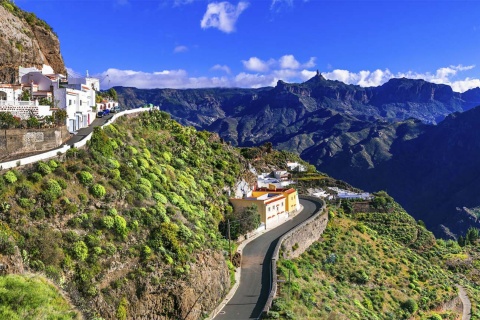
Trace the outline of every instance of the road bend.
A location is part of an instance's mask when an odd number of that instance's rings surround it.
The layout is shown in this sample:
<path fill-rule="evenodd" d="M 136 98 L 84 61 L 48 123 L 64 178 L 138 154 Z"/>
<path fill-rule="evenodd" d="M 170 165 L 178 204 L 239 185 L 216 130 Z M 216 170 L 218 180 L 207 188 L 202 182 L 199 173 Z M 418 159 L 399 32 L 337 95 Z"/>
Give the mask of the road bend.
<path fill-rule="evenodd" d="M 281 236 L 310 217 L 323 207 L 320 199 L 318 202 L 301 198 L 300 201 L 304 208 L 299 214 L 290 220 L 266 233 L 247 244 L 243 250 L 242 258 L 240 284 L 235 294 L 214 319 L 218 320 L 223 319 L 233 320 L 258 319 L 261 314 L 269 296 L 271 280 L 271 263 L 273 252 L 278 241 Z"/>

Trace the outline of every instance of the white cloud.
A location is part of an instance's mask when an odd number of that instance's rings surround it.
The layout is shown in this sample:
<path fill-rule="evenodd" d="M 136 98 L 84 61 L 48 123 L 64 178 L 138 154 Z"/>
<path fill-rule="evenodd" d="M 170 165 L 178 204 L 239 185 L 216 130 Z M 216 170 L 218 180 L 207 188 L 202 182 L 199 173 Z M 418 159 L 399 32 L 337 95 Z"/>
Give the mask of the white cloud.
<path fill-rule="evenodd" d="M 260 59 L 256 57 L 252 57 L 248 60 L 242 60 L 243 65 L 247 70 L 257 72 L 265 72 L 272 69 L 292 69 L 290 70 L 306 69 L 314 67 L 316 64 L 315 62 L 316 58 L 312 57 L 306 62 L 302 64 L 292 55 L 284 55 L 277 60 L 273 59 L 270 59 L 266 61 Z"/>
<path fill-rule="evenodd" d="M 188 47 L 183 45 L 179 45 L 180 46 L 176 46 L 174 49 L 174 53 L 181 53 L 186 52 L 188 51 Z"/>
<path fill-rule="evenodd" d="M 248 8 L 249 4 L 248 2 L 239 2 L 237 6 L 225 1 L 226 2 L 212 3 L 208 4 L 207 9 L 201 21 L 201 26 L 203 29 L 212 28 L 217 28 L 221 31 L 228 33 L 235 31 L 235 25 L 239 16 L 244 10 Z"/>
<path fill-rule="evenodd" d="M 252 57 L 248 60 L 242 60 L 242 62 L 245 68 L 250 71 L 261 72 L 265 72 L 269 70 L 269 62 L 265 61 L 263 61 L 260 59 L 256 57 Z"/>
<path fill-rule="evenodd" d="M 254 88 L 270 86 L 275 86 L 278 80 L 282 80 L 286 82 L 303 82 L 315 76 L 316 72 L 300 66 L 297 70 L 286 66 L 298 66 L 293 61 L 298 61 L 292 57 L 284 56 L 278 60 L 271 59 L 266 62 L 254 57 L 242 62 L 249 72 L 242 72 L 232 76 L 229 66 L 217 64 L 210 70 L 226 72 L 226 76 L 216 77 L 191 77 L 186 70 L 166 70 L 152 73 L 128 70 L 110 69 L 96 76 L 101 79 L 105 79 L 101 83 L 102 89 L 108 88 L 112 86 L 130 86 L 140 88 L 196 88 L 219 87 L 235 87 Z M 364 87 L 379 86 L 391 79 L 404 77 L 414 79 L 423 79 L 430 82 L 449 85 L 457 92 L 464 92 L 472 88 L 480 87 L 480 79 L 467 77 L 460 78 L 458 74 L 472 69 L 476 66 L 465 66 L 460 65 L 440 68 L 434 72 L 419 73 L 411 71 L 394 73 L 387 69 L 378 69 L 373 71 L 365 70 L 354 72 L 338 69 L 321 74 L 328 79 L 341 81 L 345 83 L 359 85 Z M 73 69 L 68 69 L 69 74 L 77 74 Z M 286 63 L 281 64 L 281 60 Z"/>
<path fill-rule="evenodd" d="M 460 65 L 452 66 L 439 68 L 433 73 L 428 72 L 424 73 L 420 73 L 412 71 L 393 73 L 388 69 L 382 70 L 378 69 L 372 72 L 371 71 L 363 70 L 356 73 L 345 70 L 336 69 L 330 72 L 322 73 L 325 78 L 332 80 L 338 80 L 346 83 L 359 85 L 365 87 L 382 85 L 384 83 L 393 78 L 399 78 L 422 79 L 429 82 L 440 84 L 450 85 L 455 92 L 463 92 L 476 87 L 480 87 L 480 79 L 471 78 L 457 79 L 459 72 L 471 70 L 476 67 L 474 65 L 466 66 Z"/>
<path fill-rule="evenodd" d="M 279 60 L 280 67 L 283 69 L 297 69 L 300 67 L 300 63 L 297 61 L 293 55 L 283 55 Z"/>
<path fill-rule="evenodd" d="M 214 66 L 210 69 L 216 71 L 223 71 L 228 74 L 231 74 L 231 71 L 229 67 L 225 65 L 222 65 L 218 64 Z"/>

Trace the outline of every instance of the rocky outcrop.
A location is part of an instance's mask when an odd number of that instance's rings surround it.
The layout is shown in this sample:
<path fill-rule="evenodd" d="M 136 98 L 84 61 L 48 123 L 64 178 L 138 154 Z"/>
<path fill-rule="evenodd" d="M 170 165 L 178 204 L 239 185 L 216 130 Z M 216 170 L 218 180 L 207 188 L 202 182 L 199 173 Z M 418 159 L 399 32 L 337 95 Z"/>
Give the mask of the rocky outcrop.
<path fill-rule="evenodd" d="M 105 319 L 116 319 L 118 305 L 112 304 L 111 301 L 121 301 L 124 297 L 127 302 L 126 308 L 129 319 L 144 319 L 153 320 L 180 319 L 191 320 L 203 318 L 213 310 L 230 288 L 230 276 L 224 257 L 217 251 L 208 250 L 192 257 L 189 272 L 172 278 L 173 270 L 167 266 L 160 266 L 154 271 L 146 276 L 129 281 L 123 272 L 108 273 L 110 283 L 121 283 L 118 288 L 110 292 L 108 296 L 98 295 L 94 300 L 92 310 L 96 310 Z"/>
<path fill-rule="evenodd" d="M 60 52 L 60 47 L 58 37 L 48 25 L 31 13 L 24 12 L 9 1 L 3 0 L 0 3 L 0 83 L 18 83 L 18 70 L 19 66 L 41 68 L 43 64 L 51 65 L 55 72 L 65 74 L 66 70 L 62 56 Z"/>

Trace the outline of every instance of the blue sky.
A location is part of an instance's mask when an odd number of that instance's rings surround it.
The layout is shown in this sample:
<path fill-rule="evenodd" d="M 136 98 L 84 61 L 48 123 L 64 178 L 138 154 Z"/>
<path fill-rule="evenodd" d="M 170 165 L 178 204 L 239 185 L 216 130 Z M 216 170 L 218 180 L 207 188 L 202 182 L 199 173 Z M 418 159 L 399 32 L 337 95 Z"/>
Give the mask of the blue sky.
<path fill-rule="evenodd" d="M 152 88 L 244 87 L 272 86 L 280 79 L 289 82 L 302 82 L 312 77 L 317 69 L 327 78 L 365 86 L 378 86 L 393 77 L 421 78 L 432 82 L 450 84 L 457 92 L 480 86 L 480 37 L 480 1 L 394 1 L 390 0 L 374 1 L 259 0 L 251 1 L 155 0 L 144 1 L 130 0 L 15 0 L 17 5 L 47 21 L 58 35 L 65 63 L 70 72 L 84 75 L 86 71 L 101 78 L 103 88 L 118 85 Z"/>

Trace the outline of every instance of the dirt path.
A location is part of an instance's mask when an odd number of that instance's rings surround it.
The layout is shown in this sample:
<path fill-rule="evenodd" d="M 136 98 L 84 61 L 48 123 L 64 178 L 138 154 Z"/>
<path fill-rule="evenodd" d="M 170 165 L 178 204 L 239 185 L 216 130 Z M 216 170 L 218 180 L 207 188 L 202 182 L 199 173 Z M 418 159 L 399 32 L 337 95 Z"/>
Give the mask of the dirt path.
<path fill-rule="evenodd" d="M 465 288 L 459 285 L 457 285 L 458 290 L 458 295 L 461 300 L 463 305 L 463 309 L 462 320 L 470 320 L 471 316 L 471 303 L 466 292 Z"/>

